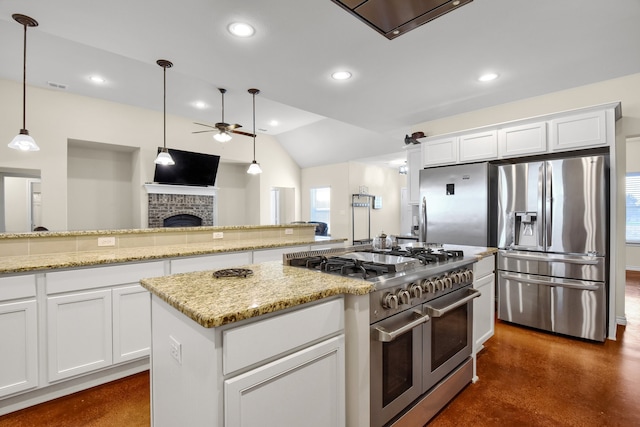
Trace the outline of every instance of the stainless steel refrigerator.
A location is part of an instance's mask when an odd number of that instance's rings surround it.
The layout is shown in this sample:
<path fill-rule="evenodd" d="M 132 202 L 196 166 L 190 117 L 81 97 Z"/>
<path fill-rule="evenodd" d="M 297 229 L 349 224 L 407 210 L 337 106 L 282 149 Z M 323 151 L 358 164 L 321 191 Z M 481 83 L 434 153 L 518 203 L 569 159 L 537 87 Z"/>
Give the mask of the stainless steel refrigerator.
<path fill-rule="evenodd" d="M 498 317 L 503 320 L 531 327 L 591 340 L 604 341 L 606 337 L 607 310 L 609 203 L 608 155 L 577 157 L 504 165 L 498 167 L 498 291 Z"/>
<path fill-rule="evenodd" d="M 420 191 L 419 238 L 420 242 L 453 244 L 488 247 L 495 247 L 496 231 L 496 167 L 486 162 L 481 163 L 458 165 L 424 169 L 420 171 Z"/>

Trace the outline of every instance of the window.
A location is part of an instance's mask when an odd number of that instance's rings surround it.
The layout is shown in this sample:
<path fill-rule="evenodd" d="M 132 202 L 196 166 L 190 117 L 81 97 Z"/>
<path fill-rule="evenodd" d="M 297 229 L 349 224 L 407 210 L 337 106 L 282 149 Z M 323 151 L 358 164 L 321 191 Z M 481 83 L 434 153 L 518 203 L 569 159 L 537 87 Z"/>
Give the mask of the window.
<path fill-rule="evenodd" d="M 626 239 L 627 243 L 640 243 L 640 171 L 626 174 Z"/>
<path fill-rule="evenodd" d="M 323 222 L 327 224 L 328 231 L 330 229 L 330 199 L 331 191 L 330 187 L 323 187 L 319 188 L 312 188 L 310 196 L 310 220 L 313 221 Z"/>

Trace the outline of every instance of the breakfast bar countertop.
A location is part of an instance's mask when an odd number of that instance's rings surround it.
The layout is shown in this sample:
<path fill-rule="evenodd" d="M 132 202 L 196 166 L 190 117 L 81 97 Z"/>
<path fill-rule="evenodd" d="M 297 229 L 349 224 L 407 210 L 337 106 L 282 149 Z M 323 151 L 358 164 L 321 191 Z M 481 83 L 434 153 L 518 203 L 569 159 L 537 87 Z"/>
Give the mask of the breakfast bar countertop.
<path fill-rule="evenodd" d="M 327 274 L 317 271 L 283 265 L 281 261 L 271 261 L 258 264 L 236 267 L 251 270 L 252 274 L 245 277 L 227 277 L 215 278 L 212 271 L 194 272 L 154 278 L 141 279 L 141 285 L 155 295 L 205 328 L 215 327 L 245 319 L 251 318 L 329 297 L 343 294 L 364 295 L 373 291 L 373 285 L 369 282 L 344 276 Z"/>

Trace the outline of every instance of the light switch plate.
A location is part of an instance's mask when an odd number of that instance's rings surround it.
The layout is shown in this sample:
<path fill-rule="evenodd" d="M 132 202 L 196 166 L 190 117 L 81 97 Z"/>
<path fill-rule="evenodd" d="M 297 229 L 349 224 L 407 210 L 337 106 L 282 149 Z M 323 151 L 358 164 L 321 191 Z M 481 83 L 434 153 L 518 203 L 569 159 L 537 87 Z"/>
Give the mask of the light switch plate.
<path fill-rule="evenodd" d="M 116 242 L 116 241 L 115 237 L 99 237 L 98 240 L 98 246 L 101 247 L 115 246 Z"/>
<path fill-rule="evenodd" d="M 286 228 L 285 231 L 285 235 L 289 235 L 293 234 L 293 229 L 291 228 Z"/>
<path fill-rule="evenodd" d="M 213 239 L 222 239 L 224 234 L 222 233 L 224 232 L 214 232 L 213 235 Z"/>

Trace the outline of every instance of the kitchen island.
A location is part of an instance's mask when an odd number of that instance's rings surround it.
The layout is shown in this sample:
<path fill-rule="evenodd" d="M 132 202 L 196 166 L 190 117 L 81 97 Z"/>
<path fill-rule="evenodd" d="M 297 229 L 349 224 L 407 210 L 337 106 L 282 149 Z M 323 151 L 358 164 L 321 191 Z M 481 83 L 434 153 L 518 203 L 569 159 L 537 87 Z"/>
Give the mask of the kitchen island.
<path fill-rule="evenodd" d="M 367 281 L 288 266 L 276 261 L 235 267 L 250 270 L 254 273 L 246 277 L 214 278 L 213 270 L 141 280 L 141 284 L 152 293 L 152 417 L 154 426 L 175 425 L 179 423 L 219 426 L 262 425 L 369 426 L 369 371 L 369 294 L 375 288 Z M 481 261 L 493 272 L 493 248 L 457 247 Z M 486 300 L 492 303 L 493 294 Z"/>

